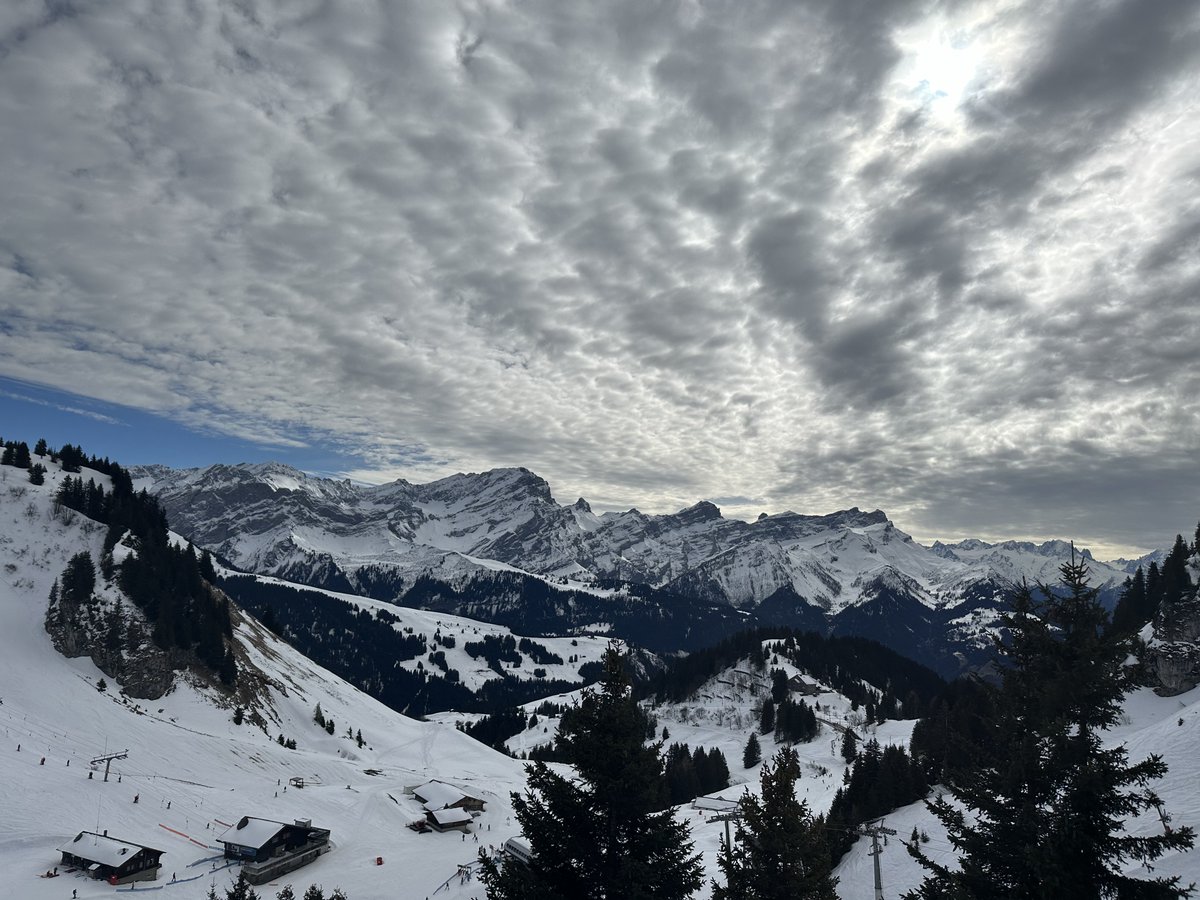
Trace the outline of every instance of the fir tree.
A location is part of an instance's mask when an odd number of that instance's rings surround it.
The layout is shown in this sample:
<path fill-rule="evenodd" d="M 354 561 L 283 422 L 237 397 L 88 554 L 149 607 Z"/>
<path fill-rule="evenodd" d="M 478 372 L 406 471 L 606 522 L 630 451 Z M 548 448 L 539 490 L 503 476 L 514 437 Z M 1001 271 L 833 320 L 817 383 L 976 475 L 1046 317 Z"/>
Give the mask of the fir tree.
<path fill-rule="evenodd" d="M 853 762 L 858 755 L 857 744 L 857 740 L 854 731 L 848 727 L 844 731 L 840 752 L 844 760 L 848 762 Z"/>
<path fill-rule="evenodd" d="M 761 761 L 761 748 L 757 736 L 752 732 L 745 746 L 743 754 L 743 764 L 744 768 L 751 768 L 756 765 Z"/>
<path fill-rule="evenodd" d="M 246 879 L 244 871 L 240 871 L 237 879 L 235 883 L 226 893 L 226 900 L 259 900 L 259 896 Z"/>
<path fill-rule="evenodd" d="M 799 759 L 793 748 L 783 748 L 761 771 L 761 796 L 757 797 L 747 792 L 740 801 L 742 818 L 738 823 L 733 847 L 723 845 L 718 862 L 727 882 L 724 886 L 714 883 L 713 900 L 836 900 L 835 886 L 838 881 L 831 875 L 831 861 L 824 837 L 824 822 L 813 817 L 805 802 L 796 798 L 794 786 L 800 775 Z"/>
<path fill-rule="evenodd" d="M 1122 633 L 1135 633 L 1154 617 L 1154 611 L 1149 605 L 1145 576 L 1140 565 L 1131 577 L 1126 579 L 1112 618 L 1112 629 Z"/>
<path fill-rule="evenodd" d="M 1156 617 L 1156 631 L 1161 638 L 1168 640 L 1175 640 L 1179 617 L 1178 612 L 1180 604 L 1191 595 L 1192 585 L 1187 566 L 1190 550 L 1181 535 L 1177 535 L 1172 549 L 1164 560 L 1161 570 L 1161 594 Z"/>
<path fill-rule="evenodd" d="M 759 730 L 761 734 L 768 734 L 775 730 L 776 723 L 775 706 L 774 702 L 768 697 L 762 705 Z"/>
<path fill-rule="evenodd" d="M 919 846 L 908 850 L 931 874 L 911 898 L 1038 898 L 1055 896 L 1089 898 L 1145 897 L 1172 898 L 1190 894 L 1175 877 L 1144 881 L 1122 874 L 1125 861 L 1151 862 L 1167 851 L 1190 848 L 1195 837 L 1190 826 L 1150 837 L 1126 834 L 1124 821 L 1160 804 L 1149 784 L 1164 775 L 1167 766 L 1155 754 L 1131 766 L 1125 747 L 1104 748 L 1102 735 L 1120 719 L 1122 697 L 1131 684 L 1126 664 L 1132 639 L 1106 628 L 1108 616 L 1098 601 L 1098 589 L 1088 587 L 1086 565 L 1073 561 L 1062 567 L 1064 591 L 1041 587 L 1039 602 L 1026 587 L 1018 592 L 1004 622 L 1011 636 L 999 650 L 1008 661 L 989 734 L 989 759 L 949 787 L 954 800 L 941 795 L 927 804 L 946 827 L 949 840 L 959 853 L 960 870 L 953 871 L 927 857 Z"/>
<path fill-rule="evenodd" d="M 597 688 L 586 690 L 573 715 L 564 718 L 560 738 L 579 775 L 577 780 L 566 779 L 538 761 L 527 768 L 529 791 L 523 796 L 513 794 L 513 810 L 535 855 L 528 868 L 507 858 L 501 866 L 481 854 L 481 878 L 491 900 L 538 898 L 673 900 L 689 897 L 702 883 L 699 855 L 693 855 L 687 824 L 676 821 L 671 810 L 658 811 L 663 801 L 663 765 L 658 744 L 644 745 L 646 718 L 632 697 L 621 654 L 611 646 L 603 659 L 604 674 Z"/>

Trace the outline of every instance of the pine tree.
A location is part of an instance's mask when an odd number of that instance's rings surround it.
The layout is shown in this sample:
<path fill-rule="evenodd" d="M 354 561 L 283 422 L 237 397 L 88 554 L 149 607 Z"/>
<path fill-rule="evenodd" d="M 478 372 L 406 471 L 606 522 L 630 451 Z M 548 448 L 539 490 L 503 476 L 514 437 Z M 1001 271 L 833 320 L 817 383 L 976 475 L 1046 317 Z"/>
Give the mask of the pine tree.
<path fill-rule="evenodd" d="M 775 706 L 774 702 L 768 697 L 762 705 L 759 730 L 761 734 L 768 734 L 775 730 L 776 723 Z"/>
<path fill-rule="evenodd" d="M 761 797 L 746 792 L 740 802 L 742 818 L 738 823 L 733 847 L 723 845 L 718 861 L 726 880 L 725 886 L 714 883 L 713 900 L 836 900 L 836 878 L 832 877 L 829 851 L 824 840 L 824 822 L 813 817 L 805 802 L 796 798 L 794 785 L 800 775 L 799 759 L 793 748 L 783 748 L 761 771 Z"/>
<path fill-rule="evenodd" d="M 842 758 L 848 762 L 853 762 L 858 755 L 857 744 L 857 740 L 854 731 L 847 726 L 843 734 L 843 738 L 840 750 Z"/>
<path fill-rule="evenodd" d="M 761 748 L 757 736 L 752 732 L 745 746 L 743 754 L 743 764 L 744 768 L 751 768 L 756 765 L 761 761 Z"/>
<path fill-rule="evenodd" d="M 1179 617 L 1178 612 L 1180 604 L 1191 595 L 1192 585 L 1187 566 L 1190 550 L 1181 535 L 1177 535 L 1172 549 L 1164 560 L 1161 569 L 1161 579 L 1162 591 L 1156 618 L 1156 631 L 1159 637 L 1168 640 L 1175 640 Z"/>
<path fill-rule="evenodd" d="M 1012 610 L 1003 620 L 1011 636 L 999 649 L 1007 661 L 987 744 L 989 758 L 949 787 L 954 799 L 941 796 L 927 804 L 946 827 L 950 843 L 959 851 L 961 870 L 953 871 L 927 857 L 919 846 L 908 850 L 931 874 L 911 898 L 1044 898 L 1181 897 L 1189 894 L 1176 877 L 1143 881 L 1122 874 L 1125 860 L 1153 861 L 1167 851 L 1190 848 L 1195 837 L 1190 827 L 1148 837 L 1125 834 L 1124 821 L 1160 804 L 1149 784 L 1163 775 L 1167 766 L 1155 755 L 1131 765 L 1125 747 L 1104 748 L 1102 735 L 1120 719 L 1122 697 L 1131 684 L 1126 664 L 1132 639 L 1105 627 L 1108 621 L 1095 589 L 1088 587 L 1086 565 L 1073 561 L 1062 567 L 1064 590 L 1039 589 L 1040 601 L 1025 587 L 1015 595 Z"/>
<path fill-rule="evenodd" d="M 235 883 L 226 893 L 226 900 L 259 900 L 259 896 L 246 879 L 244 871 L 239 873 L 238 877 Z"/>
<path fill-rule="evenodd" d="M 481 854 L 481 878 L 491 900 L 570 898 L 584 900 L 627 898 L 634 900 L 683 900 L 702 885 L 699 856 L 693 854 L 687 824 L 676 821 L 670 809 L 660 811 L 663 800 L 663 768 L 659 744 L 644 745 L 646 718 L 633 699 L 620 652 L 611 646 L 603 658 L 604 674 L 597 688 L 587 690 L 571 716 L 564 718 L 560 740 L 578 772 L 578 780 L 564 778 L 539 761 L 527 768 L 528 792 L 523 796 L 513 794 L 513 810 L 535 855 L 528 868 L 507 858 L 501 867 Z"/>
<path fill-rule="evenodd" d="M 1140 565 L 1131 577 L 1126 579 L 1112 618 L 1112 628 L 1122 633 L 1135 633 L 1153 618 L 1154 610 L 1149 607 L 1145 576 Z"/>

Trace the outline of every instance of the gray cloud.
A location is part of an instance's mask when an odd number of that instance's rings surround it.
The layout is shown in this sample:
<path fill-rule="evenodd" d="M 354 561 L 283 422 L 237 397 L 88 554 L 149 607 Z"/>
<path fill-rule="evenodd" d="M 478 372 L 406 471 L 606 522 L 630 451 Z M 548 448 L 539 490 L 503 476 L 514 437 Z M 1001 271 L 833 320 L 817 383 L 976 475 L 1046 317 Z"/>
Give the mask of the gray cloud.
<path fill-rule="evenodd" d="M 418 477 L 518 463 L 538 470 L 562 496 L 586 495 L 596 508 L 676 509 L 718 496 L 727 514 L 880 506 L 920 536 L 1051 534 L 1121 549 L 1149 546 L 1200 515 L 1171 483 L 1192 471 L 1180 449 L 1200 445 L 1195 184 L 1200 13 L 1186 1 L 1041 4 L 816 2 L 525 4 L 194 3 L 6 4 L 0 12 L 0 374 L 142 408 L 205 429 L 283 447 L 317 440 L 345 450 L 356 477 Z"/>

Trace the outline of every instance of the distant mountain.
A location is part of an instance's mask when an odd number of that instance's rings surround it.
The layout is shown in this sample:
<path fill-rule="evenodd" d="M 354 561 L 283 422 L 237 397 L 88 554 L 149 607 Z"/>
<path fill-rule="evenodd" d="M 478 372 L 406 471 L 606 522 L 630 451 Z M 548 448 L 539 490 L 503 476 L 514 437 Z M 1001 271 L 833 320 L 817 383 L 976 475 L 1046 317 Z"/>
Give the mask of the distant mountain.
<path fill-rule="evenodd" d="M 695 629 L 707 639 L 751 623 L 789 624 L 873 637 L 950 673 L 986 644 L 995 609 L 1019 582 L 1053 581 L 1072 549 L 1065 541 L 989 543 L 973 540 L 924 547 L 895 526 L 883 511 L 853 508 L 819 516 L 786 512 L 749 522 L 726 518 L 707 500 L 673 514 L 647 515 L 635 509 L 596 516 L 583 498 L 568 506 L 556 502 L 546 481 L 523 467 L 456 475 L 421 486 L 400 480 L 376 487 L 311 476 L 285 465 L 272 463 L 177 470 L 156 466 L 133 469 L 135 484 L 157 495 L 177 531 L 245 570 L 318 586 L 555 633 L 614 623 L 614 606 L 631 591 L 651 591 L 676 637 L 659 636 L 656 650 L 696 647 L 686 634 Z M 1096 561 L 1084 550 L 1093 578 L 1113 599 L 1129 568 Z M 543 605 L 531 613 L 513 586 L 531 579 L 542 582 Z"/>

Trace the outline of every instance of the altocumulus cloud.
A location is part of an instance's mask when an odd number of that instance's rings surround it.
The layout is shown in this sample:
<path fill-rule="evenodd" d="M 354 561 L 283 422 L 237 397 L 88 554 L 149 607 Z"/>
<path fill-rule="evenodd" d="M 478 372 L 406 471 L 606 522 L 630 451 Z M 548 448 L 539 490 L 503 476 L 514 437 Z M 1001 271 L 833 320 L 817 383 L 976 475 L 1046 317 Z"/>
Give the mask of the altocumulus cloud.
<path fill-rule="evenodd" d="M 719 495 L 735 514 L 879 505 L 917 536 L 1075 536 L 1101 550 L 1156 546 L 1200 516 L 1194 473 L 1200 437 L 1198 143 L 1200 8 L 1182 0 L 1033 3 L 712 2 L 490 3 L 237 2 L 61 4 L 14 0 L 0 7 L 0 373 L 265 442 L 327 441 L 363 461 L 356 475 L 417 477 L 515 463 L 536 469 L 564 496 L 587 495 L 595 506 L 667 510 Z"/>

